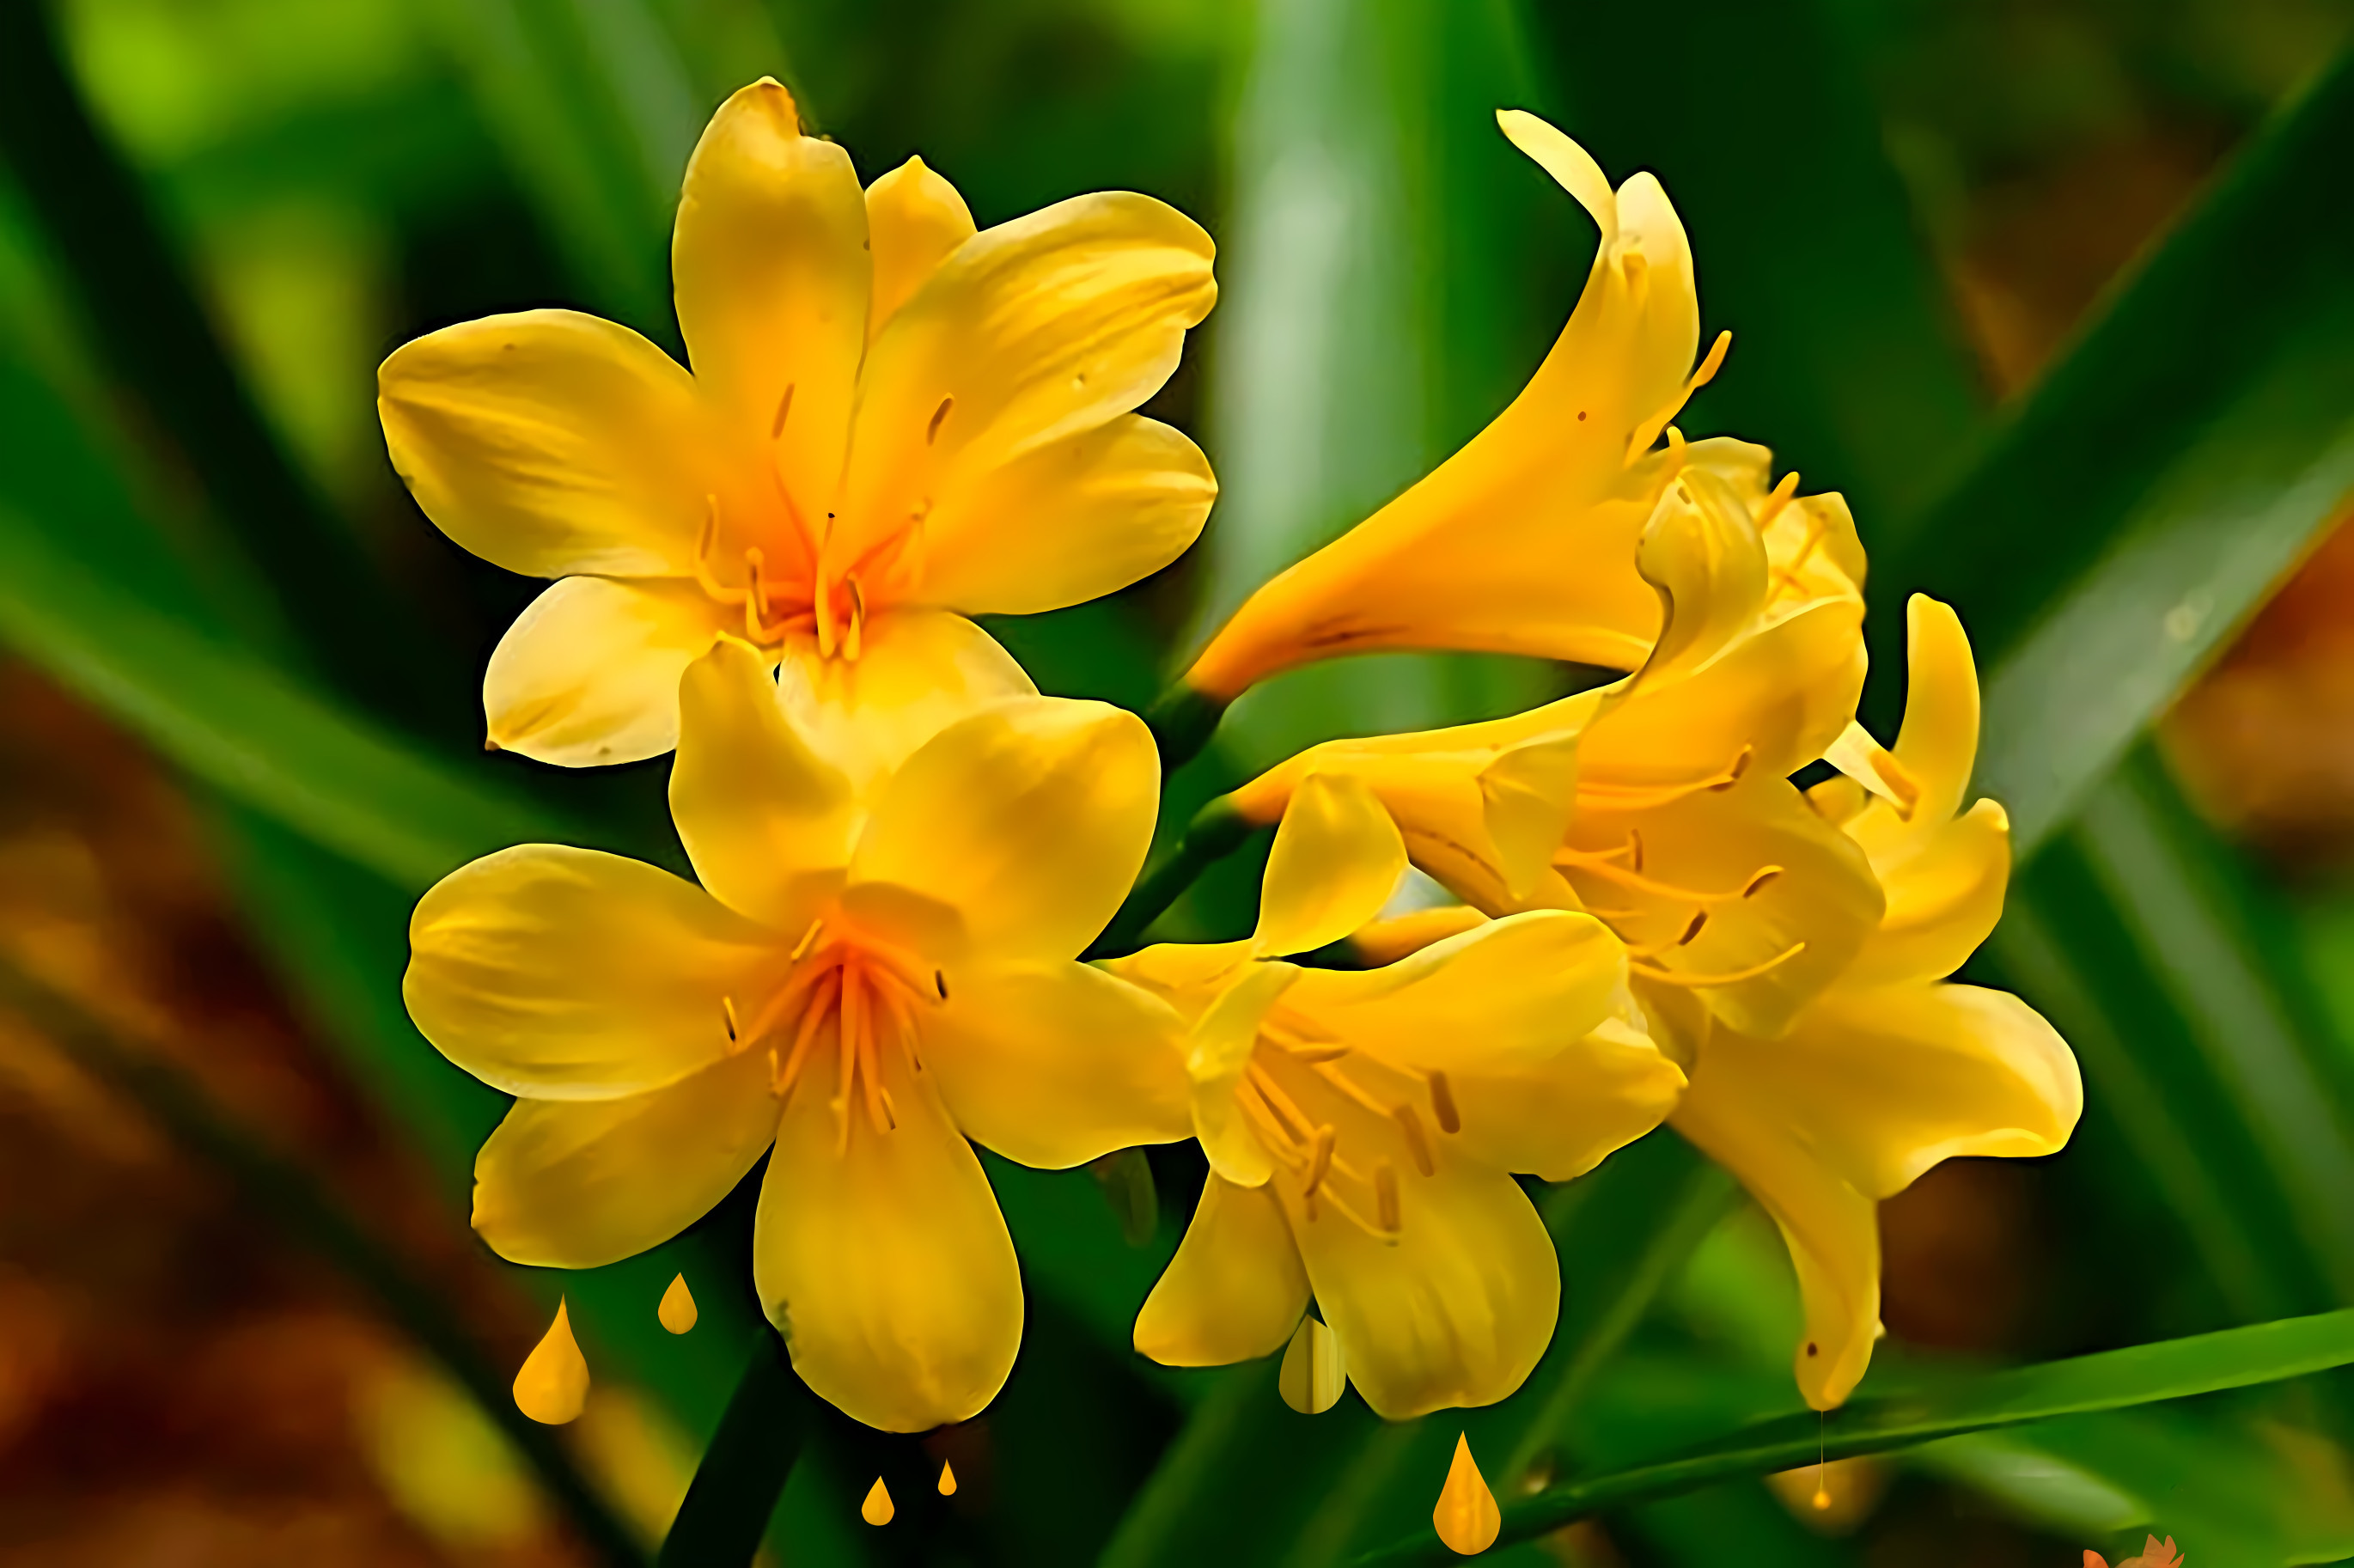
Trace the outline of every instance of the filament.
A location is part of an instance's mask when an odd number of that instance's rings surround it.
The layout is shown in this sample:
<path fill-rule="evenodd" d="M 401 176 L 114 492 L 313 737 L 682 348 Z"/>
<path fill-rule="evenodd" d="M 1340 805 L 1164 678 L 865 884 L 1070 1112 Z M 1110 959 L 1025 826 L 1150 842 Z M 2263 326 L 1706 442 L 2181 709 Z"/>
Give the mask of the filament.
<path fill-rule="evenodd" d="M 1762 976 L 1803 952 L 1808 945 L 1800 940 L 1771 959 L 1740 970 L 1712 975 L 1686 974 L 1652 965 L 1631 963 L 1629 967 L 1633 973 L 1659 982 L 1686 988 L 1702 989 L 1736 984 Z"/>

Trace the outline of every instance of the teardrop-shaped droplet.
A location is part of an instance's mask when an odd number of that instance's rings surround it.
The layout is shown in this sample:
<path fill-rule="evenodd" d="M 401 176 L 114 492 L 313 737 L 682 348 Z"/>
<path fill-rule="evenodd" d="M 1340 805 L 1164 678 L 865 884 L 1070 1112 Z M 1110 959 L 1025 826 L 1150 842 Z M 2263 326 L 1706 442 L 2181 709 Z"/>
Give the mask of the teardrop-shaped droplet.
<path fill-rule="evenodd" d="M 1446 1481 L 1433 1513 L 1433 1525 L 1442 1542 L 1459 1555 L 1481 1553 L 1495 1542 L 1500 1531 L 1500 1512 L 1493 1495 L 1473 1459 L 1467 1435 L 1460 1435 Z"/>
<path fill-rule="evenodd" d="M 1304 1316 L 1287 1350 L 1279 1370 L 1278 1387 L 1286 1404 L 1300 1414 L 1314 1414 L 1329 1410 L 1339 1400 L 1346 1385 L 1346 1373 L 1340 1340 L 1330 1329 L 1312 1315 Z"/>
<path fill-rule="evenodd" d="M 550 1328 L 525 1360 L 514 1383 L 513 1393 L 517 1408 L 529 1418 L 546 1425 L 566 1425 L 582 1413 L 590 1383 L 588 1368 L 569 1326 L 567 1302 L 561 1298 Z"/>
<path fill-rule="evenodd" d="M 954 1496 L 958 1489 L 958 1482 L 951 1464 L 945 1460 L 937 1484 L 939 1495 L 943 1497 Z"/>
<path fill-rule="evenodd" d="M 695 1327 L 698 1319 L 698 1308 L 682 1272 L 675 1277 L 663 1297 L 658 1308 L 658 1319 L 663 1328 L 673 1335 L 684 1335 Z"/>
<path fill-rule="evenodd" d="M 895 1506 L 884 1479 L 879 1475 L 861 1505 L 861 1517 L 870 1525 L 878 1527 L 888 1524 L 895 1516 Z"/>

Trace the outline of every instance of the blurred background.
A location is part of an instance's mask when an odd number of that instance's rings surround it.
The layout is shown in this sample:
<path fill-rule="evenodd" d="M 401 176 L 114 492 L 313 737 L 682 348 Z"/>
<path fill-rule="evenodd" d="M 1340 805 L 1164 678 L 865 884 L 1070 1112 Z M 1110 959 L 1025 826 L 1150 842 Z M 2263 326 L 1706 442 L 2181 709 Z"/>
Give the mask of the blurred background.
<path fill-rule="evenodd" d="M 1114 601 L 995 627 L 1047 689 L 1143 705 L 1207 619 L 1426 471 L 1517 391 L 1569 312 L 1593 252 L 1592 225 L 1494 132 L 1495 107 L 1533 107 L 1586 143 L 1614 178 L 1656 170 L 1691 231 L 1706 328 L 1734 330 L 1732 359 L 1681 428 L 1742 435 L 1850 501 L 1874 559 L 1875 715 L 1893 713 L 1889 625 L 1912 588 L 1955 596 L 1991 666 L 2042 622 L 1984 585 L 2033 577 L 2041 540 L 2099 559 L 2126 504 L 2055 474 L 2034 506 L 1965 504 L 2044 370 L 2277 109 L 2325 70 L 2354 27 L 2354 0 L 1696 0 L 1670 10 L 1561 0 L 5 0 L 0 38 L 0 534 L 76 566 L 60 588 L 1 544 L 0 946 L 112 1029 L 131 1065 L 0 1008 L 0 1564 L 561 1564 L 592 1560 L 399 1298 L 336 1266 L 282 1181 L 220 1155 L 223 1141 L 289 1161 L 510 1376 L 565 1285 L 495 1263 L 465 1229 L 466 1162 L 499 1101 L 434 1058 L 398 1012 L 403 917 L 417 890 L 312 817 L 258 810 L 270 771 L 205 740 L 288 724 L 277 687 L 222 679 L 177 718 L 92 649 L 159 680 L 210 680 L 175 637 L 234 648 L 331 715 L 607 844 L 671 862 L 659 763 L 561 779 L 479 749 L 482 662 L 536 587 L 465 556 L 421 518 L 387 467 L 372 403 L 375 365 L 410 336 L 482 313 L 554 303 L 596 310 L 673 346 L 666 225 L 693 137 L 728 90 L 774 73 L 870 179 L 919 151 L 989 225 L 1080 191 L 1129 187 L 1173 202 L 1218 237 L 1222 302 L 1152 409 L 1204 443 L 1225 488 L 1204 546 Z M 2228 546 L 2280 491 L 2304 498 L 2287 541 L 2182 596 L 2165 625 L 2183 650 L 2052 821 L 1983 969 L 2051 1013 L 2084 1056 L 2089 1109 L 2077 1144 L 2050 1162 L 1956 1161 L 1883 1210 L 1892 1357 L 2041 1358 L 2354 1301 L 2354 536 L 2328 527 L 2352 474 L 2268 468 L 2264 404 L 2202 412 L 2245 482 L 2210 531 Z M 2343 1394 L 2322 1387 L 1837 1468 L 1834 1510 L 1752 1481 L 1577 1529 L 1528 1562 L 2068 1565 L 2153 1523 L 2200 1567 L 2354 1558 Z M 1224 1396 L 1138 1366 L 1123 1327 L 1200 1180 L 1170 1154 L 1141 1214 L 1127 1177 L 999 1175 L 1032 1277 L 1032 1330 L 1015 1381 L 987 1417 L 934 1442 L 967 1484 L 918 1529 L 864 1533 L 849 1514 L 878 1459 L 851 1433 L 794 1480 L 781 1562 L 1198 1563 L 1161 1460 Z M 598 1392 L 564 1446 L 631 1529 L 658 1537 L 739 1363 L 743 1282 L 692 1251 L 623 1267 L 580 1326 Z M 1703 1383 L 1787 1401 L 1788 1267 L 1756 1214 L 1734 1211 L 1664 1294 L 1606 1406 L 1634 1421 Z M 1511 712 L 1577 677 L 1507 660 L 1380 658 L 1287 676 L 1248 698 L 1180 800 L 1310 738 Z M 1202 1502 L 1290 1563 L 1332 1562 L 1348 1531 L 1316 1520 L 1344 1472 L 1304 1470 L 1276 1498 L 1207 1489 Z M 1248 920 L 1252 867 L 1228 866 L 1171 916 L 1173 930 L 1227 931 Z M 652 1332 L 652 1300 L 682 1267 L 706 1305 L 706 1328 L 675 1344 Z M 2264 295 L 2268 230 L 2236 234 L 2208 288 Z M 2179 428 L 2076 456 L 2141 486 Z M 2147 351 L 2227 354 L 2197 313 L 2140 323 Z M 2053 391 L 2125 397 L 2128 353 Z M 2343 376 L 2282 406 L 2344 425 Z M 730 1257 L 726 1210 L 689 1243 Z M 2349 206 L 2342 160 L 2306 200 Z M 2354 344 L 2334 315 L 2282 333 Z"/>

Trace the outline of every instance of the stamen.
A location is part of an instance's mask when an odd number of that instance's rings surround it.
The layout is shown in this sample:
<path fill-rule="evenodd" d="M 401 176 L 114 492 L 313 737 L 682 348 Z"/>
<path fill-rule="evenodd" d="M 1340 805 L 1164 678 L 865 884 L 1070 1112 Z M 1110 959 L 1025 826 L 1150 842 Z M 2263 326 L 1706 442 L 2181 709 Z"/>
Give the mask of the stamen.
<path fill-rule="evenodd" d="M 864 1075 L 866 1106 L 870 1122 L 879 1134 L 896 1130 L 896 1122 L 885 1102 L 880 1077 L 880 1044 L 875 1037 L 872 1011 L 862 1021 L 864 1026 L 858 1044 L 858 1062 Z"/>
<path fill-rule="evenodd" d="M 1755 747 L 1745 743 L 1726 770 L 1726 776 L 1721 782 L 1709 786 L 1711 792 L 1721 792 L 1732 789 L 1743 778 L 1754 758 Z"/>
<path fill-rule="evenodd" d="M 846 967 L 843 969 L 837 1016 L 837 1093 L 831 1104 L 837 1120 L 836 1158 L 846 1156 L 851 1122 L 852 1099 L 856 1088 L 858 1059 L 865 1024 L 863 1007 L 864 991 L 855 975 Z"/>
<path fill-rule="evenodd" d="M 790 955 L 790 962 L 799 963 L 821 937 L 824 924 L 822 917 L 812 921 Z"/>
<path fill-rule="evenodd" d="M 1342 1043 L 1299 1044 L 1268 1035 L 1267 1043 L 1275 1045 L 1298 1063 L 1306 1065 L 1320 1065 L 1350 1054 L 1353 1047 Z"/>
<path fill-rule="evenodd" d="M 1451 1093 L 1451 1086 L 1445 1073 L 1437 1070 L 1428 1070 L 1424 1074 L 1432 1103 L 1434 1114 L 1440 1128 L 1444 1133 L 1454 1134 L 1460 1130 L 1461 1124 L 1458 1108 Z"/>
<path fill-rule="evenodd" d="M 1315 1064 L 1311 1068 L 1318 1077 L 1341 1092 L 1343 1096 L 1378 1117 L 1388 1118 L 1392 1113 L 1393 1107 L 1374 1097 L 1357 1084 L 1341 1069 L 1328 1064 Z"/>
<path fill-rule="evenodd" d="M 1400 1128 L 1417 1171 L 1426 1178 L 1435 1174 L 1435 1160 L 1421 1118 L 1412 1106 L 1401 1104 L 1392 1113 Z"/>
<path fill-rule="evenodd" d="M 843 656 L 846 662 L 854 662 L 859 659 L 863 641 L 863 624 L 867 610 L 862 587 L 857 577 L 852 574 L 844 580 L 853 600 L 853 610 L 843 644 Z"/>
<path fill-rule="evenodd" d="M 1713 894 L 1659 882 L 1609 863 L 1606 859 L 1588 859 L 1571 853 L 1556 854 L 1554 864 L 1577 869 L 1630 889 L 1677 901 L 1707 906 L 1743 897 L 1745 887 Z"/>
<path fill-rule="evenodd" d="M 1267 1104 L 1269 1109 L 1282 1123 L 1293 1141 L 1304 1145 L 1310 1141 L 1314 1124 L 1264 1068 L 1254 1064 L 1246 1068 L 1246 1079 Z"/>
<path fill-rule="evenodd" d="M 1749 882 L 1742 890 L 1740 896 L 1744 899 L 1754 896 L 1784 874 L 1784 868 L 1777 865 L 1767 865 L 1755 873 Z"/>
<path fill-rule="evenodd" d="M 830 581 L 823 573 L 820 573 L 812 586 L 812 611 L 819 652 L 822 659 L 832 659 L 836 646 Z"/>
<path fill-rule="evenodd" d="M 1807 944 L 1801 940 L 1772 959 L 1741 970 L 1718 975 L 1691 975 L 1641 963 L 1630 963 L 1630 970 L 1646 978 L 1663 983 L 1691 989 L 1702 989 L 1740 983 L 1764 975 L 1804 951 Z"/>
<path fill-rule="evenodd" d="M 772 1076 L 772 1091 L 782 1106 L 789 1098 L 801 1073 L 824 1018 L 834 1012 L 835 995 L 821 990 L 811 994 L 810 1003 L 801 1015 L 790 1053 L 780 1068 Z M 827 969 L 821 980 L 821 987 L 830 983 L 838 986 L 839 969 Z"/>
<path fill-rule="evenodd" d="M 1310 1154 L 1308 1170 L 1303 1181 L 1303 1195 L 1312 1197 L 1331 1171 L 1337 1138 L 1336 1129 L 1327 1123 L 1315 1128 Z"/>
<path fill-rule="evenodd" d="M 942 424 L 951 409 L 954 399 L 951 395 L 943 398 L 933 413 L 927 427 L 926 440 L 928 446 L 934 444 Z"/>
<path fill-rule="evenodd" d="M 1729 329 L 1720 332 L 1701 365 L 1685 384 L 1684 396 L 1688 397 L 1709 384 L 1721 368 L 1727 355 L 1733 335 Z"/>
<path fill-rule="evenodd" d="M 1676 947 L 1687 947 L 1700 936 L 1708 920 L 1708 912 L 1704 909 L 1695 912 L 1690 923 L 1676 941 Z"/>
<path fill-rule="evenodd" d="M 718 581 L 710 569 L 710 560 L 716 550 L 719 524 L 718 500 L 716 494 L 706 495 L 706 514 L 699 534 L 693 568 L 698 586 L 715 601 L 727 606 L 744 602 L 747 597 L 745 589 L 729 588 Z"/>
<path fill-rule="evenodd" d="M 772 422 L 771 440 L 779 439 L 794 398 L 796 384 L 789 384 L 784 390 Z"/>
<path fill-rule="evenodd" d="M 748 589 L 744 604 L 747 638 L 757 645 L 765 645 L 779 640 L 781 629 L 772 629 L 765 622 L 769 598 L 763 577 L 765 554 L 757 546 L 748 546 L 745 552 Z"/>
<path fill-rule="evenodd" d="M 939 1001 L 946 1002 L 949 999 L 949 992 L 944 969 L 935 969 L 934 974 L 934 984 Z"/>
<path fill-rule="evenodd" d="M 1799 482 L 1799 472 L 1794 470 L 1785 473 L 1762 503 L 1755 518 L 1755 525 L 1760 533 L 1766 530 L 1794 496 Z"/>
<path fill-rule="evenodd" d="M 1386 1160 L 1376 1165 L 1373 1183 L 1382 1229 L 1394 1235 L 1402 1227 L 1402 1217 L 1396 1175 L 1394 1168 Z"/>
<path fill-rule="evenodd" d="M 1615 785 L 1602 782 L 1581 781 L 1576 788 L 1580 801 L 1591 801 L 1600 809 L 1624 811 L 1649 809 L 1671 803 L 1696 792 L 1721 791 L 1732 788 L 1744 774 L 1755 756 L 1755 747 L 1745 744 L 1733 759 L 1715 772 L 1695 779 L 1649 786 Z"/>
<path fill-rule="evenodd" d="M 730 1055 L 736 1054 L 746 1043 L 741 1040 L 737 1012 L 732 998 L 723 995 L 722 1000 L 723 1019 L 727 1038 L 730 1044 Z"/>

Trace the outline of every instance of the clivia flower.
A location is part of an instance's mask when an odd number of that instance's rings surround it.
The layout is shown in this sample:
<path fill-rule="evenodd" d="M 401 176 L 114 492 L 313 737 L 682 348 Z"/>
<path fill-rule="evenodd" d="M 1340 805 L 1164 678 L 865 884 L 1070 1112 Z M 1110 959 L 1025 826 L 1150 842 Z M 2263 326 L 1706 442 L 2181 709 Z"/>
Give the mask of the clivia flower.
<path fill-rule="evenodd" d="M 804 1381 L 866 1424 L 907 1432 L 971 1417 L 1004 1383 L 1021 1339 L 1023 1300 L 1012 1242 L 968 1136 L 1022 1163 L 1058 1168 L 1189 1131 L 1177 1015 L 1161 1000 L 1074 959 L 1111 916 L 1142 861 L 1155 819 L 1158 760 L 1141 721 L 1100 704 L 1014 697 L 944 727 L 868 799 L 790 728 L 757 651 L 726 638 L 685 671 L 672 810 L 701 886 L 640 862 L 563 845 L 520 845 L 461 867 L 428 892 L 414 912 L 405 998 L 420 1032 L 455 1065 L 520 1098 L 477 1157 L 474 1224 L 494 1251 L 520 1264 L 594 1268 L 659 1245 L 703 1215 L 769 1153 L 753 1244 L 756 1285 Z"/>
<path fill-rule="evenodd" d="M 953 186 L 915 159 L 863 190 L 843 148 L 804 134 L 786 89 L 767 79 L 733 95 L 710 122 L 687 169 L 673 245 L 676 308 L 694 374 L 628 328 L 574 312 L 542 309 L 452 326 L 403 346 L 381 367 L 379 407 L 393 461 L 426 514 L 461 546 L 514 572 L 559 579 L 525 611 L 493 654 L 483 688 L 490 743 L 554 764 L 583 766 L 645 758 L 675 744 L 679 675 L 724 632 L 758 647 L 819 746 L 867 784 L 957 714 L 1032 687 L 1017 664 L 966 615 L 1044 611 L 1122 588 L 1181 555 L 1200 531 L 1216 488 L 1204 459 L 1181 432 L 1130 412 L 1163 384 L 1214 297 L 1209 237 L 1172 207 L 1131 192 L 1080 196 L 980 233 Z"/>
<path fill-rule="evenodd" d="M 1213 1169 L 1189 1231 L 1135 1325 L 1137 1349 L 1169 1365 L 1217 1365 L 1268 1354 L 1289 1340 L 1312 1298 L 1338 1341 L 1348 1374 L 1374 1412 L 1392 1419 L 1503 1399 L 1525 1380 L 1553 1334 L 1561 1279 L 1550 1238 L 1513 1172 L 1568 1181 L 1657 1125 L 1674 1102 L 1682 1076 L 1641 1032 L 1618 943 L 1592 917 L 1556 910 L 1521 915 L 1449 938 L 1385 969 L 1340 972 L 1282 961 L 1346 937 L 1376 916 L 1406 863 L 1398 832 L 1364 782 L 1344 776 L 1313 775 L 1300 784 L 1276 835 L 1256 935 L 1223 945 L 1156 945 L 1106 967 L 1167 999 L 1191 1023 L 1184 1049 L 1193 1127 Z"/>

